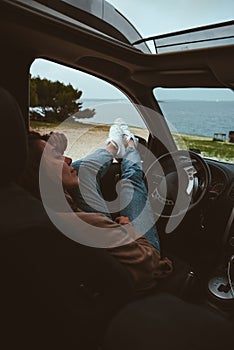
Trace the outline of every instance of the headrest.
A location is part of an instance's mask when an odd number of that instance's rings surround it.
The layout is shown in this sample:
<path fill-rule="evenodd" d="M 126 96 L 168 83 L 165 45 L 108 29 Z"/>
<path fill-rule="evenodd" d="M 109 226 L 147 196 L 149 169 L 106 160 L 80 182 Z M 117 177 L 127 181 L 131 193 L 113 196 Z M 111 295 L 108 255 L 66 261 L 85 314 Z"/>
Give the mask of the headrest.
<path fill-rule="evenodd" d="M 10 182 L 14 181 L 21 173 L 25 165 L 27 157 L 27 133 L 21 110 L 20 109 L 14 97 L 7 91 L 4 88 L 0 87 L 0 121 L 1 131 L 0 138 L 1 160 L 0 182 L 0 186 L 3 186 Z"/>

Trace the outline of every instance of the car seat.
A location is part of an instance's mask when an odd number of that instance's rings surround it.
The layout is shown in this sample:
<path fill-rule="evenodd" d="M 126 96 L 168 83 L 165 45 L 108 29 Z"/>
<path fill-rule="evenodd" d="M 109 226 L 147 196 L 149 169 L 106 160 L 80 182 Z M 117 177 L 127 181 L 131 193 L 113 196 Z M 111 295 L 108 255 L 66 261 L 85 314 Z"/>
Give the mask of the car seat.
<path fill-rule="evenodd" d="M 71 240 L 57 230 L 49 220 L 41 202 L 33 197 L 15 183 L 27 160 L 27 132 L 21 111 L 14 97 L 0 86 L 0 106 L 2 134 L 0 140 L 2 166 L 0 174 L 0 194 L 1 198 L 0 211 L 1 215 L 0 226 L 0 274 L 1 278 L 0 295 L 1 325 L 0 348 L 5 349 L 85 349 L 96 349 L 101 341 L 107 325 L 109 321 L 120 307 L 126 303 L 133 295 L 133 287 L 131 279 L 125 269 L 112 257 L 105 250 L 83 246 Z"/>
<path fill-rule="evenodd" d="M 152 350 L 156 349 L 173 350 L 217 350 L 227 348 L 232 348 L 234 339 L 233 333 L 234 329 L 233 323 L 226 319 L 223 314 L 205 304 L 201 304 L 189 303 L 170 294 L 164 293 L 160 293 L 156 295 L 147 296 L 129 303 L 114 317 L 109 326 L 106 335 L 103 350 Z"/>

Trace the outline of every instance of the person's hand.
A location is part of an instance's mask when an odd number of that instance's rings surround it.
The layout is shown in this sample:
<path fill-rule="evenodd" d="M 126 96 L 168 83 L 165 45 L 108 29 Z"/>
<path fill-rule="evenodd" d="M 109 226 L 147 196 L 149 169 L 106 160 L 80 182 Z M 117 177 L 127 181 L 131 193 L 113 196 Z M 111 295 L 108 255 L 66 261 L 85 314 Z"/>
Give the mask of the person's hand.
<path fill-rule="evenodd" d="M 121 225 L 131 224 L 131 222 L 128 217 L 122 216 L 117 217 L 115 218 L 115 222 L 116 222 Z"/>
<path fill-rule="evenodd" d="M 56 150 L 62 154 L 63 154 L 67 147 L 68 142 L 66 137 L 65 134 L 56 132 L 51 132 L 49 137 L 48 142 L 56 148 Z"/>

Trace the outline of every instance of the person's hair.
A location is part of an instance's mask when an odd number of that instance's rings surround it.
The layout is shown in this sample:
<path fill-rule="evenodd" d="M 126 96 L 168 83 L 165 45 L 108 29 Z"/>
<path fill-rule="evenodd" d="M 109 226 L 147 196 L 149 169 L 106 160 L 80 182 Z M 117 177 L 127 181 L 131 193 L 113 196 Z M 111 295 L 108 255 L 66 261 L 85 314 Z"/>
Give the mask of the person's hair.
<path fill-rule="evenodd" d="M 47 141 L 49 137 L 49 134 L 43 135 L 35 131 L 29 131 L 28 134 L 28 154 L 26 166 L 22 174 L 17 181 L 18 184 L 29 192 L 34 196 L 40 199 L 39 180 L 39 170 L 41 158 L 42 155 L 38 148 L 37 143 L 36 141 L 41 140 Z"/>
<path fill-rule="evenodd" d="M 39 171 L 42 154 L 40 150 L 36 141 L 43 140 L 47 142 L 52 133 L 48 134 L 41 135 L 40 133 L 33 131 L 28 131 L 28 154 L 26 166 L 22 174 L 18 179 L 17 183 L 35 197 L 41 200 L 40 190 L 39 183 Z M 77 211 L 77 205 L 73 201 L 72 196 L 68 191 L 64 191 L 67 201 L 72 209 L 73 211 Z"/>

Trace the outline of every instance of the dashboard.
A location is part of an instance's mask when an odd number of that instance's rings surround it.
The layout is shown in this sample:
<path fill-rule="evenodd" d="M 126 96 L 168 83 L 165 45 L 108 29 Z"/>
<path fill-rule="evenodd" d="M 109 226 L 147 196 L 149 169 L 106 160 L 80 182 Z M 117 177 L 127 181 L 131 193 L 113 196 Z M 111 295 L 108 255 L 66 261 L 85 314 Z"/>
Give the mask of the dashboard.
<path fill-rule="evenodd" d="M 234 164 L 222 162 L 217 161 L 209 159 L 205 159 L 209 167 L 211 174 L 211 181 L 209 189 L 209 194 L 210 198 L 217 198 L 221 196 L 226 197 L 227 200 L 233 200 L 234 202 Z"/>

